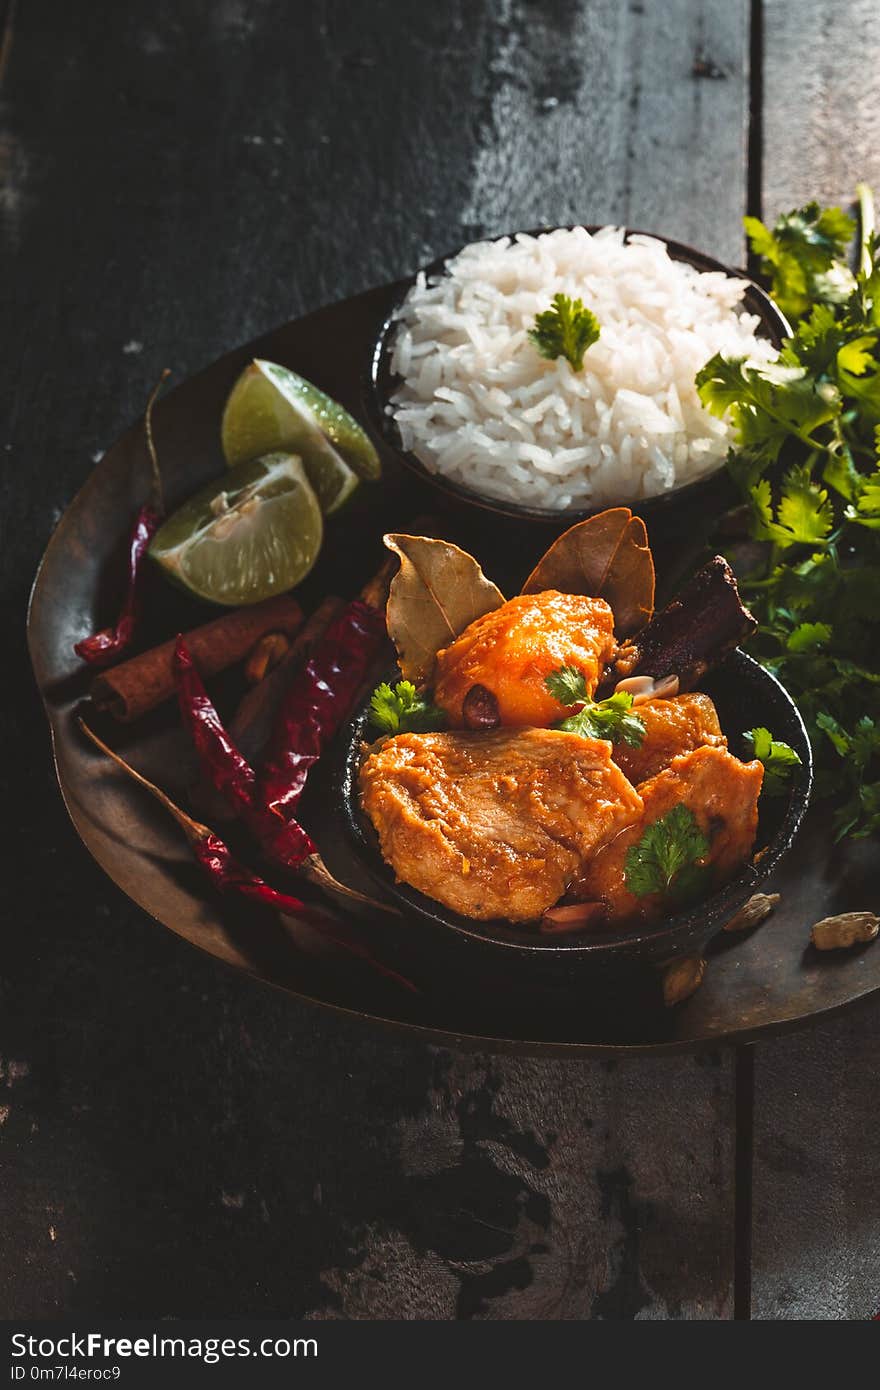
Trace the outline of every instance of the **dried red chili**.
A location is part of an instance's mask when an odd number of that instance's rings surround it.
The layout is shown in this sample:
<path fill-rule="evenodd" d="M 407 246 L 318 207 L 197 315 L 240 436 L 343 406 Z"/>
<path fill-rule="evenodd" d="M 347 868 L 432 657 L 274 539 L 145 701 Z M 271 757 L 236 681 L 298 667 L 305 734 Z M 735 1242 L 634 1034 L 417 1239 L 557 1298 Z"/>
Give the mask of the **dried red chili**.
<path fill-rule="evenodd" d="M 253 807 L 256 777 L 253 769 L 229 736 L 208 694 L 183 636 L 179 634 L 174 648 L 173 667 L 182 722 L 189 733 L 200 759 L 214 786 L 235 811 L 248 810 Z"/>
<path fill-rule="evenodd" d="M 219 890 L 233 892 L 257 900 L 286 912 L 297 912 L 305 907 L 300 899 L 278 891 L 239 862 L 222 839 L 208 827 L 188 815 L 159 787 L 133 768 L 113 750 L 80 718 L 79 723 L 83 731 L 95 745 L 131 778 L 154 796 L 174 818 L 183 830 L 193 850 L 194 856 Z"/>
<path fill-rule="evenodd" d="M 129 539 L 126 592 L 121 611 L 115 625 L 105 628 L 75 644 L 74 652 L 93 667 L 108 664 L 128 650 L 133 641 L 142 607 L 146 559 L 150 543 L 162 520 L 162 514 L 150 505 L 144 505 L 138 510 Z"/>
<path fill-rule="evenodd" d="M 183 638 L 179 636 L 175 647 L 174 670 L 183 722 L 196 745 L 205 774 L 253 835 L 267 861 L 305 877 L 327 892 L 387 912 L 396 910 L 343 884 L 330 873 L 309 835 L 295 819 L 286 820 L 266 808 L 255 791 L 255 774 L 225 729 L 208 695 Z"/>
<path fill-rule="evenodd" d="M 216 889 L 255 901 L 288 915 L 296 914 L 315 926 L 328 939 L 345 951 L 365 961 L 380 974 L 411 991 L 418 992 L 412 982 L 375 958 L 369 948 L 341 924 L 329 926 L 327 916 L 292 895 L 279 891 L 238 861 L 223 840 L 205 825 L 189 816 L 160 788 L 133 768 L 113 750 L 80 718 L 80 726 L 89 739 L 124 772 L 158 800 L 183 829 L 196 859 Z"/>
<path fill-rule="evenodd" d="M 349 712 L 386 635 L 384 613 L 358 597 L 330 624 L 310 660 L 295 674 L 281 706 L 260 778 L 260 797 L 269 811 L 291 823 L 310 769 L 337 732 Z"/>
<path fill-rule="evenodd" d="M 269 813 L 260 802 L 256 789 L 256 774 L 229 736 L 208 694 L 183 637 L 178 635 L 174 656 L 174 671 L 182 720 L 198 753 L 203 768 L 214 786 L 251 831 L 267 858 L 287 869 L 297 869 L 316 849 L 315 844 L 296 820 L 283 821 Z"/>
<path fill-rule="evenodd" d="M 278 890 L 241 864 L 230 852 L 227 845 L 215 834 L 196 822 L 190 822 L 191 826 L 208 833 L 199 839 L 189 835 L 195 857 L 218 889 L 256 901 L 283 914 L 298 916 L 317 929 L 323 938 L 369 965 L 380 974 L 413 993 L 419 992 L 411 980 L 377 959 L 369 948 L 344 924 L 333 921 L 324 914 L 293 896 Z M 177 819 L 189 820 L 181 811 Z"/>
<path fill-rule="evenodd" d="M 152 498 L 139 508 L 134 520 L 129 538 L 126 589 L 119 616 L 116 623 L 76 643 L 74 652 L 89 664 L 96 667 L 109 664 L 128 650 L 133 642 L 142 611 L 147 560 L 150 543 L 164 518 L 164 502 L 161 479 L 152 431 L 152 409 L 159 391 L 170 372 L 166 368 L 150 395 L 145 412 L 144 425 L 152 472 Z"/>
<path fill-rule="evenodd" d="M 241 864 L 231 853 L 227 845 L 215 834 L 199 823 L 190 821 L 188 836 L 196 858 L 217 888 L 253 900 L 287 915 L 296 915 L 320 931 L 322 937 L 369 965 L 380 974 L 411 992 L 418 993 L 416 986 L 406 977 L 378 960 L 371 951 L 351 930 L 293 896 L 278 890 Z M 176 807 L 180 824 L 190 820 Z M 195 837 L 191 832 L 192 827 L 208 833 Z"/>
<path fill-rule="evenodd" d="M 226 844 L 214 833 L 209 831 L 204 837 L 190 839 L 191 844 L 196 858 L 216 887 L 225 892 L 231 892 L 258 901 L 285 913 L 294 913 L 304 910 L 305 905 L 300 899 L 277 890 L 260 877 L 244 866 L 234 857 Z"/>

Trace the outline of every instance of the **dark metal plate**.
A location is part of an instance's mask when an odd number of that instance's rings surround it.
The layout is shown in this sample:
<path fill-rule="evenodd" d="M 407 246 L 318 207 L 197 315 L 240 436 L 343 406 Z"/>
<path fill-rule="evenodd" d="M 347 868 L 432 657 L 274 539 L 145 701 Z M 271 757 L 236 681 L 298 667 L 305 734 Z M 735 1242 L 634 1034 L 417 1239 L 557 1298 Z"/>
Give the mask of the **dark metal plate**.
<path fill-rule="evenodd" d="M 324 953 L 312 934 L 211 897 L 172 825 L 80 739 L 73 716 L 89 682 L 72 653 L 73 642 L 111 616 L 123 559 L 123 541 L 132 512 L 147 491 L 148 465 L 139 424 L 107 452 L 63 517 L 45 554 L 32 594 L 28 637 L 36 678 L 49 717 L 59 781 L 72 820 L 89 851 L 127 895 L 181 937 L 231 966 L 305 999 L 445 1044 L 530 1053 L 605 1053 L 683 1050 L 714 1042 L 748 1039 L 838 1010 L 880 988 L 880 948 L 818 958 L 806 945 L 810 923 L 830 912 L 876 904 L 880 875 L 875 843 L 866 842 L 835 848 L 822 804 L 812 811 L 794 851 L 772 876 L 784 902 L 770 922 L 747 937 L 714 938 L 705 983 L 691 1000 L 673 1011 L 662 1009 L 654 976 L 614 997 L 586 995 L 563 1004 L 550 991 L 512 1009 L 505 1001 L 504 981 L 476 996 L 460 987 L 467 971 L 433 972 L 421 996 L 408 997 L 373 975 Z M 363 416 L 361 394 L 371 345 L 401 285 L 386 286 L 311 314 L 234 351 L 168 394 L 157 409 L 154 427 L 171 505 L 222 468 L 218 423 L 225 396 L 243 365 L 255 354 L 278 360 L 304 373 Z M 330 524 L 321 560 L 302 590 L 307 606 L 327 591 L 350 593 L 379 565 L 381 531 L 405 527 L 428 500 L 446 534 L 477 553 L 488 573 L 511 592 L 546 546 L 546 530 L 426 495 L 423 486 L 389 454 L 383 486 L 361 489 L 351 508 Z M 111 729 L 111 739 L 133 763 L 180 795 L 194 768 L 170 707 L 128 730 Z M 670 588 L 692 561 L 724 496 L 723 478 L 714 494 L 667 508 L 651 529 L 660 576 Z M 323 770 L 311 791 L 308 811 L 328 860 L 354 880 L 359 871 L 340 824 L 329 772 Z M 200 610 L 159 584 L 154 590 L 150 640 L 199 620 Z M 296 933 L 301 949 L 291 948 L 290 929 Z"/>

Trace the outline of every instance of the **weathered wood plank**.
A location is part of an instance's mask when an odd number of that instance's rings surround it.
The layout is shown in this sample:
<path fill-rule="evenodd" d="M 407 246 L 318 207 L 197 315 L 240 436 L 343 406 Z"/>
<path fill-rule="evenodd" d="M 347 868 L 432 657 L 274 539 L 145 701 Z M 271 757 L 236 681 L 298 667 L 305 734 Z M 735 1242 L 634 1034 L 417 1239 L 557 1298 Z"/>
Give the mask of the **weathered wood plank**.
<path fill-rule="evenodd" d="M 758 1047 L 755 1069 L 755 1133 L 752 1316 L 764 1319 L 846 1319 L 871 1317 L 880 1307 L 880 1145 L 876 1120 L 880 1095 L 876 1061 L 880 1044 L 880 1011 L 864 1006 L 837 1021 Z"/>
<path fill-rule="evenodd" d="M 880 187 L 880 40 L 876 5 L 870 0 L 800 0 L 794 5 L 782 0 L 764 0 L 764 60 L 763 161 L 765 210 L 769 216 L 799 206 L 811 198 L 830 205 L 848 202 L 857 179 L 867 179 Z"/>
<path fill-rule="evenodd" d="M 745 198 L 748 113 L 748 5 L 742 0 L 723 5 L 704 0 L 673 0 L 663 5 L 607 0 L 587 5 L 572 0 L 551 5 L 499 4 L 489 52 L 490 116 L 476 151 L 465 219 L 479 232 L 575 221 L 622 222 L 688 241 L 737 263 L 742 255 L 741 217 Z"/>
<path fill-rule="evenodd" d="M 538 1319 L 729 1317 L 733 1231 L 728 1076 L 721 1056 L 652 1065 L 614 1064 L 585 1068 L 581 1064 L 462 1059 L 441 1055 L 425 1108 L 399 1128 L 399 1176 L 387 1203 L 398 1215 L 368 1227 L 354 1268 L 324 1270 L 322 1280 L 340 1295 L 339 1317 L 390 1317 L 403 1307 L 409 1316 Z M 428 1255 L 431 1278 L 418 1278 L 418 1261 Z"/>
<path fill-rule="evenodd" d="M 876 1123 L 878 1101 L 877 1054 L 880 1041 L 880 1012 L 875 1004 L 800 1034 L 759 1046 L 755 1066 L 755 1125 L 753 1315 L 762 1318 L 856 1318 L 870 1316 L 880 1304 L 880 1136 Z M 768 218 L 812 199 L 846 205 L 859 178 L 880 189 L 880 33 L 874 0 L 803 0 L 797 5 L 770 0 L 765 3 L 763 206 Z"/>
<path fill-rule="evenodd" d="M 100 1313 L 105 1316 L 288 1315 L 321 1318 L 716 1318 L 730 1316 L 732 1164 L 726 1067 L 720 1058 L 595 1067 L 454 1057 L 314 1017 L 160 938 L 87 871 L 105 926 L 103 959 L 85 956 L 75 969 L 62 941 L 69 978 L 64 992 L 53 969 L 26 985 L 38 1025 L 30 1033 L 16 1016 L 4 1030 L 0 1285 L 0 1303 L 8 1317 Z M 100 933 L 82 923 L 91 952 Z"/>
<path fill-rule="evenodd" d="M 7 1316 L 297 1314 L 358 1317 L 730 1317 L 732 1302 L 732 1063 L 729 1055 L 609 1066 L 456 1059 L 304 1011 L 184 950 L 122 900 L 88 861 L 65 822 L 49 773 L 19 628 L 26 587 L 48 531 L 100 448 L 132 417 L 164 364 L 183 374 L 276 321 L 408 269 L 474 234 L 576 218 L 625 221 L 684 237 L 738 261 L 745 171 L 747 4 L 678 0 L 663 6 L 602 0 L 449 0 L 433 5 L 144 0 L 74 8 L 54 0 L 30 0 L 20 11 L 0 116 L 7 179 L 3 197 L 9 366 L 0 384 L 11 409 L 2 476 L 4 599 L 10 613 L 3 744 L 21 763 L 2 767 L 4 801 L 21 809 L 5 834 L 22 883 L 42 887 L 24 895 L 0 967 L 2 999 L 0 1280 Z M 696 58 L 725 77 L 693 77 Z"/>

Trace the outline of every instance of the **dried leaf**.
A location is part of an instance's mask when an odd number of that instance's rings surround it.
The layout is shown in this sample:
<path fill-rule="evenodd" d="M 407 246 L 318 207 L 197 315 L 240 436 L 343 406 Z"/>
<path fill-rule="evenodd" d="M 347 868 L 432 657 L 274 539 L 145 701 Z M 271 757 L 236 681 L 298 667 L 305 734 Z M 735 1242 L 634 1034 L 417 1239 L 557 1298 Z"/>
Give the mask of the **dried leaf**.
<path fill-rule="evenodd" d="M 880 919 L 874 913 L 867 911 L 844 913 L 822 919 L 812 927 L 810 939 L 815 948 L 822 951 L 848 948 L 858 944 L 867 943 L 875 939 L 880 931 Z"/>
<path fill-rule="evenodd" d="M 447 646 L 477 618 L 500 607 L 505 601 L 499 589 L 485 577 L 474 558 L 450 542 L 422 536 L 385 534 L 383 543 L 400 558 L 400 568 L 391 583 L 386 613 L 388 632 L 396 648 L 402 675 L 422 689 L 430 682 L 437 652 Z"/>
<path fill-rule="evenodd" d="M 561 535 L 538 563 L 523 587 L 522 593 L 536 593 L 549 589 L 604 598 L 614 612 L 616 636 L 623 638 L 639 630 L 652 618 L 654 602 L 654 567 L 644 522 L 627 508 L 612 508 L 577 524 Z"/>

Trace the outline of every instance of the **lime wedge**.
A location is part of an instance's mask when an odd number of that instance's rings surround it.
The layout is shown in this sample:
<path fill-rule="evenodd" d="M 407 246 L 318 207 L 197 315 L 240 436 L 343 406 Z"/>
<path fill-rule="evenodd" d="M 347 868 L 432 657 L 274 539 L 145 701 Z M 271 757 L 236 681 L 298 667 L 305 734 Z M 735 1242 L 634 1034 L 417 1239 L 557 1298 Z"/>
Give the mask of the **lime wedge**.
<path fill-rule="evenodd" d="M 279 449 L 298 452 L 326 513 L 337 509 L 356 487 L 358 476 L 373 480 L 380 476 L 381 466 L 374 446 L 360 425 L 342 406 L 292 370 L 264 360 L 255 360 L 245 369 L 233 387 L 224 410 L 221 431 L 224 454 L 231 465 Z"/>
<path fill-rule="evenodd" d="M 357 474 L 349 468 L 321 435 L 320 443 L 303 441 L 299 446 L 288 444 L 285 448 L 296 449 L 303 462 L 307 477 L 317 497 L 322 513 L 329 516 L 340 508 L 360 484 Z"/>
<path fill-rule="evenodd" d="M 199 597 L 228 606 L 251 604 L 292 588 L 310 572 L 320 550 L 323 528 L 321 509 L 298 456 L 277 452 L 231 467 L 225 477 L 201 489 L 164 523 L 152 541 L 149 553 L 171 578 Z"/>

